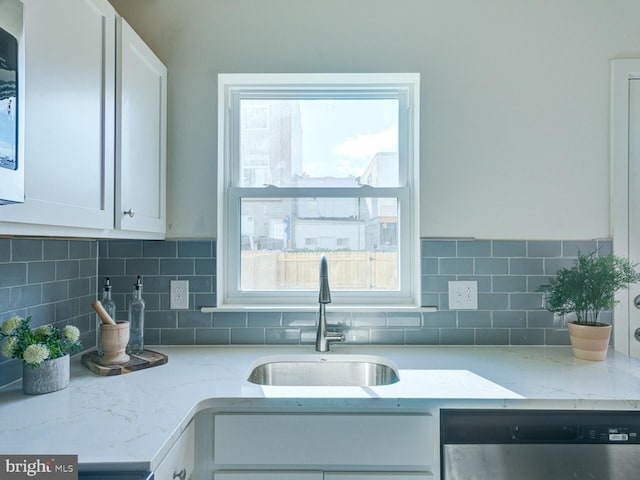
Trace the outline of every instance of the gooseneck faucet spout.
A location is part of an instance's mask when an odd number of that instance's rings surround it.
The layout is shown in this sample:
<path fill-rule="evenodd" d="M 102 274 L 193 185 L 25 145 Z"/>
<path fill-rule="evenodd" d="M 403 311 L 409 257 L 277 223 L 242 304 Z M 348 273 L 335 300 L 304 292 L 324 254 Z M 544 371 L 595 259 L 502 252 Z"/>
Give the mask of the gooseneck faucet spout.
<path fill-rule="evenodd" d="M 343 342 L 345 338 L 344 334 L 331 332 L 327 332 L 326 317 L 326 304 L 331 303 L 331 296 L 328 277 L 328 265 L 326 256 L 322 255 L 320 262 L 320 269 L 319 310 L 319 317 L 318 328 L 316 338 L 316 351 L 321 352 L 329 352 L 330 342 Z"/>

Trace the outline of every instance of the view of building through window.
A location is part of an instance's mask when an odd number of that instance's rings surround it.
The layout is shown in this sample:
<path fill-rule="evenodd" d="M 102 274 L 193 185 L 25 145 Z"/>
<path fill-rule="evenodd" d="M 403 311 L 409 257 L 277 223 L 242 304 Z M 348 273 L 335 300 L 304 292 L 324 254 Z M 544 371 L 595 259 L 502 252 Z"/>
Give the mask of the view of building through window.
<path fill-rule="evenodd" d="M 240 288 L 244 291 L 297 290 L 316 289 L 318 284 L 318 261 L 322 252 L 328 256 L 331 287 L 337 290 L 398 290 L 398 198 L 380 191 L 386 187 L 398 187 L 400 182 L 398 151 L 398 100 L 393 98 L 326 99 L 244 98 L 240 100 L 238 187 L 246 189 L 263 189 L 270 184 L 281 189 L 272 195 L 243 195 L 240 201 Z"/>

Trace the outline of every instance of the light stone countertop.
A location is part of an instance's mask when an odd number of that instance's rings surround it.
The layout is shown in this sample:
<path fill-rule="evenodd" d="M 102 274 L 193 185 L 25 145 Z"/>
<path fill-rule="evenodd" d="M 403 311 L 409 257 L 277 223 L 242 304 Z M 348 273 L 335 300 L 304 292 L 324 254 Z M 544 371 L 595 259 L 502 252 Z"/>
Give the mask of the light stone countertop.
<path fill-rule="evenodd" d="M 621 410 L 640 409 L 640 361 L 612 351 L 605 362 L 591 362 L 573 358 L 570 347 L 422 347 L 333 345 L 333 354 L 379 355 L 391 360 L 399 369 L 400 381 L 393 385 L 374 387 L 262 387 L 245 381 L 258 359 L 293 354 L 315 354 L 312 346 L 148 347 L 169 355 L 168 364 L 123 375 L 108 377 L 97 376 L 81 365 L 79 356 L 72 358 L 71 381 L 67 389 L 45 395 L 29 396 L 23 394 L 19 381 L 0 390 L 0 451 L 4 454 L 78 454 L 81 471 L 116 467 L 122 470 L 154 470 L 192 418 L 199 411 L 210 408 L 226 411 L 299 411 L 306 408 L 310 411 L 403 411 L 445 407 L 462 408 L 535 408 Z"/>

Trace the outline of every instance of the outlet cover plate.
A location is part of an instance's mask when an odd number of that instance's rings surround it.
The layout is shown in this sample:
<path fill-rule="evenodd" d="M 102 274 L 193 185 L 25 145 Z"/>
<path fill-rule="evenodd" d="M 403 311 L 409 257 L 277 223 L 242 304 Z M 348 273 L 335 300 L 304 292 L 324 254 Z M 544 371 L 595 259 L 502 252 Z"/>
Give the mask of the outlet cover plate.
<path fill-rule="evenodd" d="M 478 310 L 478 296 L 477 281 L 448 281 L 449 310 Z"/>
<path fill-rule="evenodd" d="M 170 280 L 170 309 L 189 309 L 189 280 Z"/>

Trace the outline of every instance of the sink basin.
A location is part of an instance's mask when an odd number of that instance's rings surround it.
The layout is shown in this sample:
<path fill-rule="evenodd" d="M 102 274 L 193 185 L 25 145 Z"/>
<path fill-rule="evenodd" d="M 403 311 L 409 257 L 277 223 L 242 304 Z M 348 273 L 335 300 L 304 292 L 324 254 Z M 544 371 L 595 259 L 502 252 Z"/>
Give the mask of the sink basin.
<path fill-rule="evenodd" d="M 312 355 L 291 355 L 268 357 L 259 360 L 249 375 L 248 381 L 258 385 L 281 386 L 377 386 L 393 384 L 399 381 L 398 371 L 391 361 L 382 357 L 366 355 L 316 354 Z"/>

